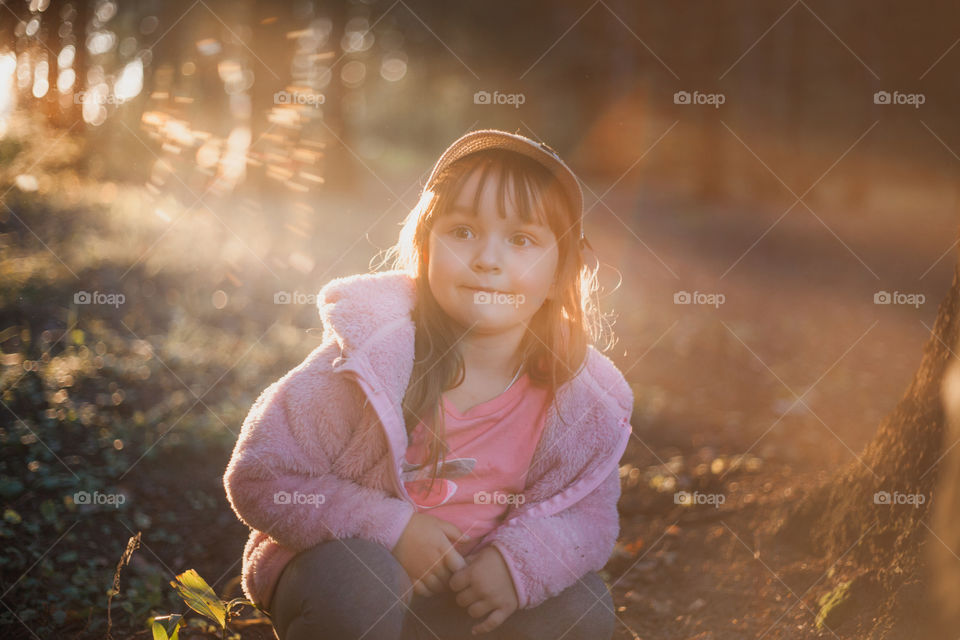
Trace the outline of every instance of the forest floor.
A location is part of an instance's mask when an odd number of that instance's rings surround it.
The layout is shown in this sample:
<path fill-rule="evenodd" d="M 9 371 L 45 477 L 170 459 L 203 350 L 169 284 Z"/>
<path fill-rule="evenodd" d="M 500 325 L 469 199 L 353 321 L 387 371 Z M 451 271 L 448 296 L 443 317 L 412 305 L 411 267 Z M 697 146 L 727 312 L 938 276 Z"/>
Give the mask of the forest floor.
<path fill-rule="evenodd" d="M 313 305 L 267 305 L 277 289 L 314 293 L 330 278 L 364 270 L 372 254 L 393 242 L 398 222 L 416 197 L 416 176 L 367 176 L 355 195 L 318 198 L 310 218 L 274 203 L 267 212 L 245 201 L 174 215 L 174 204 L 157 206 L 141 186 L 117 184 L 73 173 L 70 147 L 42 158 L 40 149 L 0 146 L 4 158 L 0 320 L 4 405 L 15 416 L 1 432 L 5 449 L 0 488 L 5 512 L 0 535 L 20 551 L 2 555 L 3 601 L 20 621 L 1 614 L 5 637 L 32 637 L 33 629 L 56 630 L 58 637 L 86 637 L 101 632 L 108 590 L 128 537 L 141 530 L 144 542 L 123 571 L 112 609 L 114 637 L 151 637 L 144 624 L 149 614 L 187 610 L 166 583 L 178 573 L 194 567 L 225 598 L 239 596 L 239 561 L 247 531 L 229 509 L 220 481 L 243 418 L 257 395 L 320 343 L 304 329 L 320 326 Z M 617 639 L 860 638 L 884 612 L 861 610 L 819 629 L 820 598 L 853 576 L 842 561 L 834 566 L 769 541 L 788 506 L 857 457 L 912 379 L 957 258 L 950 248 L 957 222 L 946 212 L 931 212 L 920 224 L 891 209 L 854 214 L 796 208 L 774 225 L 791 200 L 745 209 L 642 197 L 625 185 L 612 191 L 588 216 L 587 235 L 602 257 L 601 280 L 608 291 L 602 306 L 617 313 L 617 345 L 609 352 L 635 392 L 633 436 L 622 461 L 621 538 L 604 572 L 618 608 Z M 124 309 L 79 308 L 69 303 L 77 290 L 125 292 Z M 83 489 L 117 491 L 128 499 L 116 510 L 77 505 L 64 497 Z M 888 639 L 923 637 L 924 611 L 891 622 Z M 274 638 L 269 626 L 248 611 L 237 628 L 244 639 Z M 874 304 L 877 291 L 925 295 L 919 306 Z M 723 294 L 722 305 L 675 304 L 675 292 Z M 681 489 L 704 497 L 708 504 L 676 504 Z M 196 615 L 181 637 L 207 634 Z M 39 185 L 16 178 L 39 175 Z"/>
<path fill-rule="evenodd" d="M 859 454 L 912 381 L 941 300 L 949 289 L 957 251 L 932 264 L 949 248 L 956 222 L 948 217 L 912 228 L 897 213 L 869 215 L 869 225 L 819 211 L 822 222 L 805 210 L 795 209 L 741 258 L 743 254 L 773 223 L 789 202 L 751 217 L 711 207 L 671 216 L 671 204 L 639 205 L 648 222 L 634 227 L 650 250 L 631 248 L 612 261 L 625 276 L 625 317 L 619 329 L 627 354 L 619 360 L 637 392 L 634 439 L 626 454 L 621 540 L 609 567 L 621 621 L 616 638 L 724 640 L 738 638 L 925 638 L 931 611 L 922 575 L 907 578 L 913 614 L 886 621 L 878 600 L 866 599 L 857 609 L 818 628 L 819 600 L 859 572 L 841 560 L 835 566 L 776 543 L 771 536 L 790 506 L 844 465 L 861 464 Z M 725 294 L 721 307 L 672 305 L 671 289 Z M 917 307 L 874 304 L 876 291 L 924 294 L 925 302 Z M 723 503 L 689 507 L 672 503 L 677 488 L 723 498 Z M 610 232 L 629 248 L 632 238 L 612 221 Z M 638 211 L 626 193 L 614 211 Z"/>

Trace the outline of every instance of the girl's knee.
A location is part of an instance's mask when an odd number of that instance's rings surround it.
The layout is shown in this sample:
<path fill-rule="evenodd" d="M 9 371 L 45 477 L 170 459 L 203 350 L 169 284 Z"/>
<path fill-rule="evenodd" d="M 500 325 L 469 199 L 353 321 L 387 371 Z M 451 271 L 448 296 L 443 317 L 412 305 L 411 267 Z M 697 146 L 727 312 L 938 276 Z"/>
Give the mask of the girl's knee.
<path fill-rule="evenodd" d="M 609 640 L 613 636 L 616 618 L 611 594 L 603 579 L 595 572 L 588 572 L 563 592 L 532 609 L 518 611 L 504 624 L 509 626 L 509 637 L 522 639 L 543 638 L 562 638 L 566 640 Z"/>
<path fill-rule="evenodd" d="M 601 604 L 604 604 L 606 609 L 613 612 L 613 604 L 612 595 L 606 583 L 600 575 L 596 572 L 590 571 L 581 578 L 580 583 L 594 596 L 600 600 Z"/>
<path fill-rule="evenodd" d="M 570 627 L 564 630 L 563 640 L 611 640 L 616 623 L 616 617 L 613 606 L 613 598 L 607 585 L 597 572 L 591 571 L 582 576 L 568 591 L 560 596 L 569 617 L 566 624 Z"/>
<path fill-rule="evenodd" d="M 583 616 L 576 626 L 579 633 L 572 633 L 570 638 L 587 638 L 598 640 L 608 640 L 612 637 L 616 624 L 616 615 L 612 595 L 604 580 L 595 572 L 589 572 L 582 577 L 580 583 L 584 588 L 584 593 L 581 599 Z M 588 635 L 579 635 L 584 632 Z"/>
<path fill-rule="evenodd" d="M 368 639 L 394 637 L 401 627 L 406 607 L 399 602 L 412 587 L 404 570 L 386 548 L 372 541 L 354 538 L 326 541 L 296 555 L 285 568 L 274 596 L 287 601 L 274 603 L 274 608 L 284 611 L 283 624 L 291 629 L 309 629 L 314 636 L 337 638 L 364 637 Z"/>
<path fill-rule="evenodd" d="M 304 567 L 311 576 L 324 576 L 325 583 L 333 590 L 339 593 L 348 593 L 360 597 L 369 593 L 377 594 L 384 590 L 399 595 L 413 586 L 405 571 L 389 550 L 376 542 L 357 538 L 346 538 L 326 542 L 307 551 L 303 561 Z"/>

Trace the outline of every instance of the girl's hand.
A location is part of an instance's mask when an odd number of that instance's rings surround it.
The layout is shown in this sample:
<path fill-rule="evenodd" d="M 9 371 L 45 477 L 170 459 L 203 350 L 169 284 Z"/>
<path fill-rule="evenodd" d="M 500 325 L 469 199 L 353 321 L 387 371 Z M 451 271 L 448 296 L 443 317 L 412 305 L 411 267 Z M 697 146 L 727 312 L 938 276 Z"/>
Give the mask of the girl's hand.
<path fill-rule="evenodd" d="M 459 606 L 467 608 L 467 612 L 474 618 L 487 616 L 485 620 L 471 629 L 473 634 L 486 633 L 496 628 L 518 608 L 518 597 L 506 563 L 499 551 L 492 545 L 483 548 L 475 554 L 468 556 L 466 567 L 454 573 L 449 582 L 450 588 L 457 592 L 456 601 Z"/>
<path fill-rule="evenodd" d="M 407 573 L 414 585 L 414 592 L 422 596 L 428 597 L 445 590 L 452 573 L 464 567 L 466 563 L 460 553 L 452 545 L 462 539 L 467 539 L 456 526 L 444 520 L 423 513 L 415 513 L 411 518 L 394 548 L 391 552 Z"/>

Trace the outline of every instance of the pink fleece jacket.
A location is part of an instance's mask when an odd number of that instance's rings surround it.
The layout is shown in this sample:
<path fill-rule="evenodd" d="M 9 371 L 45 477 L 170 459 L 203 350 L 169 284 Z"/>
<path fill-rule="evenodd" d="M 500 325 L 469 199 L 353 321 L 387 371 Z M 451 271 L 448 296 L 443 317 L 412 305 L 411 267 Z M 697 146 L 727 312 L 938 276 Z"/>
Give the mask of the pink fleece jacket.
<path fill-rule="evenodd" d="M 252 529 L 243 553 L 242 584 L 246 597 L 267 610 L 283 566 L 297 553 L 333 538 L 357 537 L 375 541 L 392 550 L 416 509 L 401 481 L 401 464 L 408 442 L 401 406 L 414 361 L 414 280 L 403 271 L 386 271 L 333 279 L 319 291 L 318 306 L 324 327 L 323 341 L 305 360 L 263 391 L 248 413 L 224 476 L 226 494 L 236 515 Z M 473 552 L 492 543 L 503 555 L 518 594 L 520 609 L 532 608 L 563 591 L 586 572 L 604 568 L 619 534 L 618 502 L 621 490 L 618 467 L 631 433 L 632 391 L 620 371 L 608 358 L 590 346 L 583 367 L 557 391 L 527 476 L 522 503 L 511 505 L 502 523 L 482 539 Z"/>

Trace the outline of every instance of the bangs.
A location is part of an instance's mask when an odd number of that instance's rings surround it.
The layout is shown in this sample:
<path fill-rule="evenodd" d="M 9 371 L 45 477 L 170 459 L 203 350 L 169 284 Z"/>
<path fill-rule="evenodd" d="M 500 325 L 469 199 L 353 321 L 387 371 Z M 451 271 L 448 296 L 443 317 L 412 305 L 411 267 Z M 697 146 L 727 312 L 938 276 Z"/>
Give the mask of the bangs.
<path fill-rule="evenodd" d="M 452 165 L 451 170 L 456 166 L 456 175 L 451 176 L 439 214 L 443 216 L 453 214 L 455 202 L 468 181 L 475 173 L 479 172 L 479 178 L 468 209 L 459 208 L 455 210 L 476 218 L 479 213 L 481 196 L 488 181 L 492 179 L 496 181 L 497 215 L 502 219 L 508 219 L 511 203 L 520 221 L 525 224 L 538 224 L 551 228 L 557 238 L 561 237 L 570 218 L 570 208 L 562 194 L 560 185 L 552 173 L 538 162 L 521 154 L 500 150 L 470 154 Z"/>

